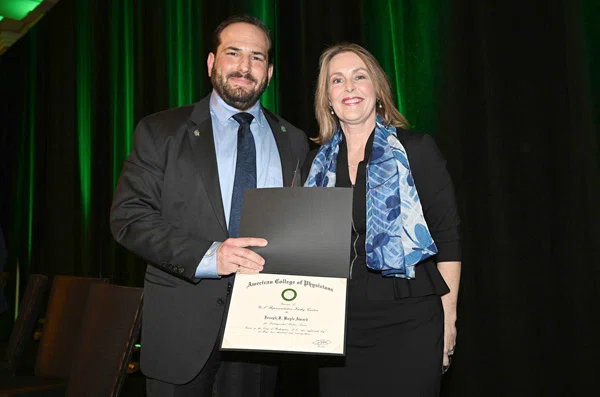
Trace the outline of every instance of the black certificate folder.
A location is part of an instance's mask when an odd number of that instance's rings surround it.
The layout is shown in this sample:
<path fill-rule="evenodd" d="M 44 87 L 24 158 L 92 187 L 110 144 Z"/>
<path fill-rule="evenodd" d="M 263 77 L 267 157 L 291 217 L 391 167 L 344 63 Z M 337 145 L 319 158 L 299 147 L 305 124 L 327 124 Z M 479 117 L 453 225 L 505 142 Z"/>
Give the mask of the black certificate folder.
<path fill-rule="evenodd" d="M 263 237 L 269 242 L 266 247 L 251 248 L 266 260 L 263 273 L 325 277 L 348 278 L 351 241 L 352 188 L 264 188 L 262 189 L 247 189 L 244 194 L 243 210 L 240 225 L 240 237 Z"/>

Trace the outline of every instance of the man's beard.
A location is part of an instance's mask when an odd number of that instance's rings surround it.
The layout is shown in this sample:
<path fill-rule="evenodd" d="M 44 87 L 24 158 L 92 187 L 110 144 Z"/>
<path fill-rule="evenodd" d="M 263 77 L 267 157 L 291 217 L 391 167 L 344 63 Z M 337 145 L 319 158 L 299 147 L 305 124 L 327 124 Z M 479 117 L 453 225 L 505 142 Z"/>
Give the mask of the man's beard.
<path fill-rule="evenodd" d="M 211 82 L 214 88 L 222 99 L 229 105 L 240 110 L 247 110 L 255 104 L 265 90 L 268 82 L 266 76 L 256 89 L 251 89 L 240 87 L 234 88 L 227 84 L 227 80 L 230 78 L 244 78 L 255 83 L 256 85 L 257 81 L 250 73 L 244 74 L 237 72 L 231 73 L 224 78 L 223 75 L 217 72 L 215 67 L 213 66 L 211 77 Z"/>

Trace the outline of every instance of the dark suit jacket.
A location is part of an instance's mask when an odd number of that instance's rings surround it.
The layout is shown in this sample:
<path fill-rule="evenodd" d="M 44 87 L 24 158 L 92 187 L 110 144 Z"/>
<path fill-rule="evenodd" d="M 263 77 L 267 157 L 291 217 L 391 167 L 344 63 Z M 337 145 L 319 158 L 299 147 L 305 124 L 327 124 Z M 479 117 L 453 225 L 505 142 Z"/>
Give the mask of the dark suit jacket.
<path fill-rule="evenodd" d="M 176 384 L 183 384 L 193 379 L 200 371 L 211 353 L 220 330 L 228 284 L 226 279 L 195 279 L 195 269 L 213 241 L 224 241 L 228 236 L 220 189 L 208 97 L 195 104 L 169 110 L 146 117 L 136 127 L 132 151 L 125 162 L 115 194 L 111 211 L 111 229 L 116 241 L 151 263 L 146 268 L 142 339 L 142 370 L 147 376 Z M 267 110 L 263 109 L 275 138 L 281 159 L 284 185 L 290 186 L 297 164 L 302 164 L 308 148 L 306 134 Z"/>

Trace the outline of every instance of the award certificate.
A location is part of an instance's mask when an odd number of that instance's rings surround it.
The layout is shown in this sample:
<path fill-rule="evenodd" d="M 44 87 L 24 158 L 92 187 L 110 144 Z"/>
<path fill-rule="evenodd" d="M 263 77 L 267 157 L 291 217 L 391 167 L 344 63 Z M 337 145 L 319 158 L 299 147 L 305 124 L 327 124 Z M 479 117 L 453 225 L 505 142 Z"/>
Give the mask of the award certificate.
<path fill-rule="evenodd" d="M 345 354 L 345 315 L 347 278 L 292 276 L 271 274 L 245 275 L 240 274 L 236 277 L 223 336 L 222 349 L 271 351 L 341 355 Z"/>
<path fill-rule="evenodd" d="M 265 189 L 249 189 L 245 190 L 240 229 L 240 237 L 263 237 L 269 242 L 266 247 L 249 247 L 265 259 L 264 270 L 258 275 L 237 274 L 231 292 L 221 345 L 221 350 L 248 350 L 340 355 L 345 355 L 346 290 L 349 272 L 351 236 L 352 188 L 269 188 Z"/>

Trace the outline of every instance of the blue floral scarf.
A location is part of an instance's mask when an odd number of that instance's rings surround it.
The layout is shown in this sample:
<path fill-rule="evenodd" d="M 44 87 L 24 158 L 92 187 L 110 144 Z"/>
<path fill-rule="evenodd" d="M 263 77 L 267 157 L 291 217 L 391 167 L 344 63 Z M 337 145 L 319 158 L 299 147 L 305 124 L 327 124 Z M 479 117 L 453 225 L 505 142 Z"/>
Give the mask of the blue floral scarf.
<path fill-rule="evenodd" d="M 422 208 L 410 169 L 406 152 L 396 135 L 396 128 L 392 126 L 385 126 L 381 119 L 377 117 L 372 153 L 367 166 L 367 195 L 366 199 L 367 217 L 366 245 L 367 265 L 371 269 L 381 271 L 383 276 L 390 276 L 409 279 L 415 278 L 415 265 L 424 259 L 437 253 L 437 248 L 431 236 L 424 218 Z M 305 187 L 334 187 L 336 182 L 336 169 L 339 147 L 343 134 L 340 127 L 330 141 L 322 145 L 314 160 Z"/>

